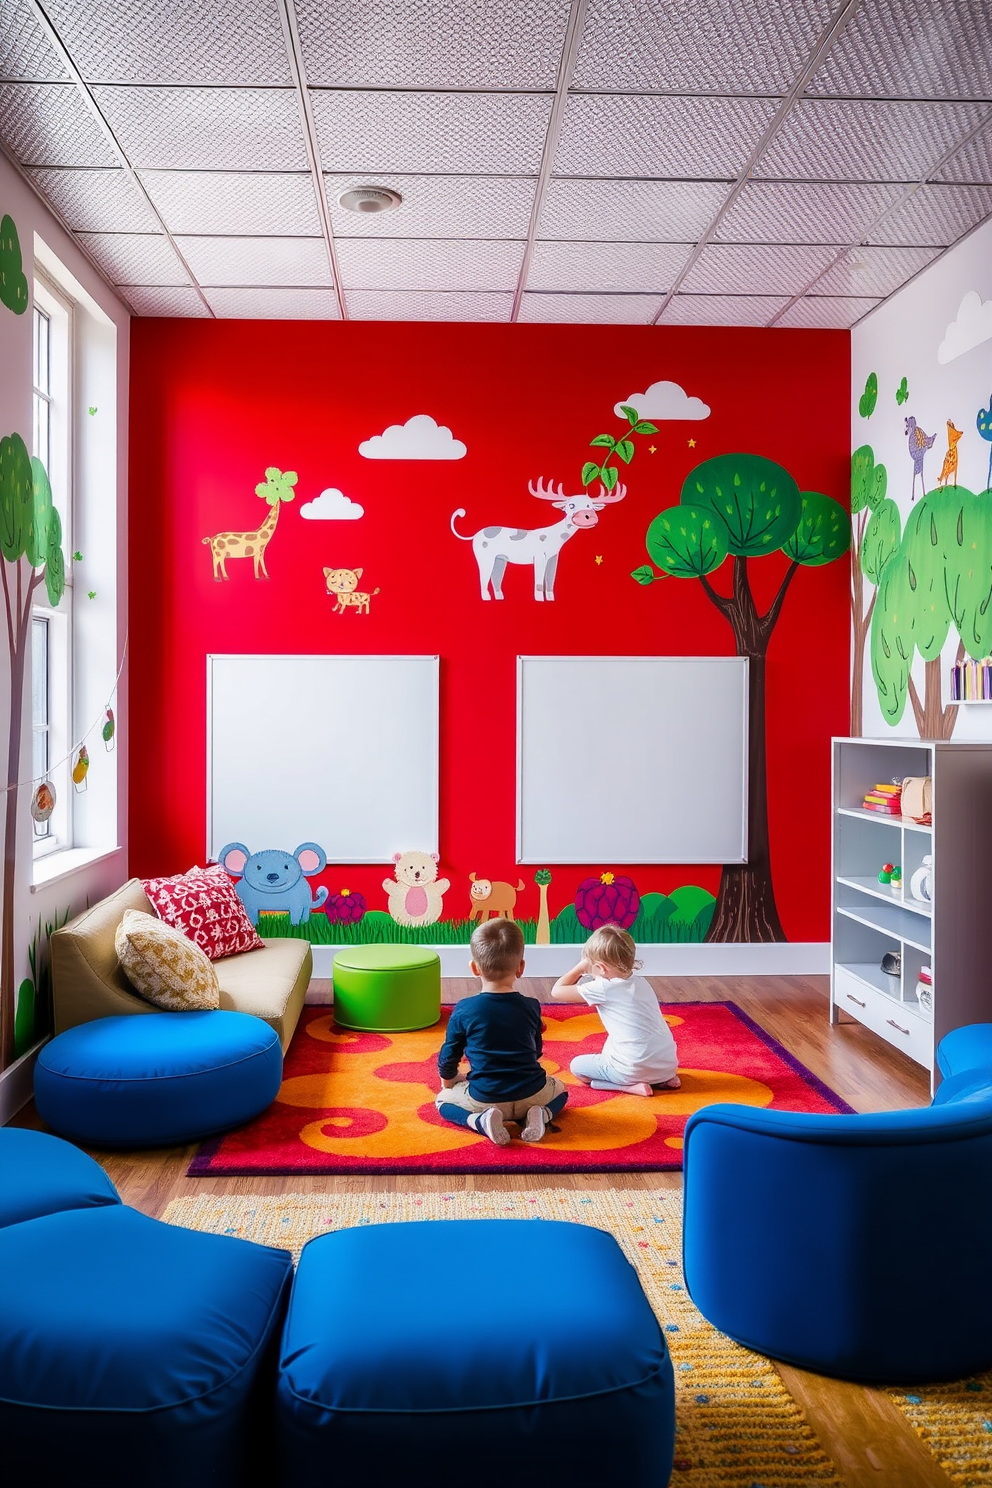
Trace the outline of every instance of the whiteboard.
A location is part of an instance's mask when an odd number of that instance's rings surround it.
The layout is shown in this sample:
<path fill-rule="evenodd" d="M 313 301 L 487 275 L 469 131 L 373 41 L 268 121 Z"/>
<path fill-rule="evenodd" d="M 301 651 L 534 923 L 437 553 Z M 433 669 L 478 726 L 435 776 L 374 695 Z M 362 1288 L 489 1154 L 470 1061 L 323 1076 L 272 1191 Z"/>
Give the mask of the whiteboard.
<path fill-rule="evenodd" d="M 240 841 L 252 852 L 272 848 L 290 851 L 306 840 L 320 844 L 331 863 L 388 863 L 396 851 L 438 852 L 439 662 L 438 656 L 214 655 L 207 658 L 208 725 L 207 764 L 207 850 L 214 857 L 227 842 Z"/>
<path fill-rule="evenodd" d="M 541 864 L 734 863 L 747 861 L 747 807 L 748 663 L 744 657 L 546 657 L 518 657 L 517 740 L 517 862 Z"/>

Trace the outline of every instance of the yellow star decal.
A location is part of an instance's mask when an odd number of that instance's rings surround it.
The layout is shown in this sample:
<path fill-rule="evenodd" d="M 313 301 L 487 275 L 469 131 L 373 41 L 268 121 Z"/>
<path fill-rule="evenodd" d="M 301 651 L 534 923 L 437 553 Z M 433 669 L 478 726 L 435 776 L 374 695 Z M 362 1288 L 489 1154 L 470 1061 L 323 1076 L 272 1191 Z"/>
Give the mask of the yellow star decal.
<path fill-rule="evenodd" d="M 654 453 L 656 452 L 656 448 L 654 445 L 650 445 L 652 446 L 649 446 L 649 453 L 653 454 Z"/>
<path fill-rule="evenodd" d="M 693 449 L 696 445 L 696 441 L 693 437 L 688 440 L 688 447 Z"/>
<path fill-rule="evenodd" d="M 596 555 L 595 562 L 597 565 L 601 565 L 603 561 L 602 555 Z"/>

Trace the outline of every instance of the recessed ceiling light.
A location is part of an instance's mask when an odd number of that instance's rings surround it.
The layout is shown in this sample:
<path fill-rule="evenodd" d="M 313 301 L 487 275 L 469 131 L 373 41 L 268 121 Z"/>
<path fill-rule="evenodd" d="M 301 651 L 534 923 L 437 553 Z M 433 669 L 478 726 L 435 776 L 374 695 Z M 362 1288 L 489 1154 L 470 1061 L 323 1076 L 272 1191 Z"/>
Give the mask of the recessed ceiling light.
<path fill-rule="evenodd" d="M 387 188 L 371 187 L 363 187 L 348 190 L 339 195 L 338 200 L 340 206 L 350 211 L 362 213 L 378 213 L 391 210 L 400 206 L 403 197 L 397 192 Z"/>

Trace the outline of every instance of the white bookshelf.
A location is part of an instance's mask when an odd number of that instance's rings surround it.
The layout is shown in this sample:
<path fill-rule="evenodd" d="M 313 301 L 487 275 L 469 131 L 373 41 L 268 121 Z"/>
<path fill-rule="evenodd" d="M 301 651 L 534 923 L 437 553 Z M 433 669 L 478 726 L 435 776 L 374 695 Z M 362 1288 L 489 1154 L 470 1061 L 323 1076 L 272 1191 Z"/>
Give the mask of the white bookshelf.
<path fill-rule="evenodd" d="M 992 1021 L 992 884 L 992 744 L 890 739 L 834 739 L 833 744 L 832 964 L 830 1021 L 837 1024 L 841 1013 L 849 1014 L 935 1075 L 935 1045 L 948 1031 L 968 1023 Z M 872 785 L 899 777 L 930 775 L 933 783 L 932 826 L 866 811 L 860 803 Z M 909 881 L 927 853 L 933 856 L 933 899 L 929 904 L 913 899 Z M 931 964 L 933 981 L 932 1013 L 919 1004 L 916 989 L 921 965 Z M 878 872 L 887 861 L 902 866 L 903 884 L 898 894 L 878 882 Z M 886 951 L 901 955 L 901 973 L 895 977 L 880 970 Z"/>

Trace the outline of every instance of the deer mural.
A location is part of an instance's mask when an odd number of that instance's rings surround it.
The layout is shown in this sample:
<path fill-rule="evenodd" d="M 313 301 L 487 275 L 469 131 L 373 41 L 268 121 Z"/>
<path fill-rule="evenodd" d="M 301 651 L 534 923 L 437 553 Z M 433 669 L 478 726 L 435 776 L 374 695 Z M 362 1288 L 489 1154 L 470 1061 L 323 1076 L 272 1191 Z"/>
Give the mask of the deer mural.
<path fill-rule="evenodd" d="M 456 509 L 450 520 L 451 530 L 459 540 L 471 542 L 478 567 L 483 600 L 503 600 L 502 582 L 507 563 L 532 565 L 534 570 L 534 599 L 539 602 L 554 600 L 554 583 L 560 553 L 565 544 L 578 530 L 595 526 L 599 519 L 598 514 L 606 505 L 618 503 L 626 495 L 626 487 L 619 482 L 611 493 L 600 485 L 600 495 L 594 498 L 587 493 L 567 497 L 560 482 L 555 490 L 540 477 L 536 489 L 532 480 L 528 486 L 530 493 L 540 499 L 547 500 L 566 514 L 560 521 L 549 526 L 529 530 L 496 526 L 486 527 L 469 536 L 457 532 L 454 521 L 466 515 L 464 508 Z"/>
<path fill-rule="evenodd" d="M 281 503 L 294 499 L 293 488 L 298 480 L 295 472 L 282 472 L 275 467 L 268 467 L 265 472 L 266 480 L 255 487 L 255 494 L 268 502 L 270 509 L 261 527 L 249 532 L 224 532 L 202 539 L 203 544 L 209 544 L 213 561 L 213 575 L 216 582 L 229 579 L 225 565 L 228 558 L 253 558 L 255 579 L 268 576 L 264 560 L 265 550 L 275 530 Z"/>

